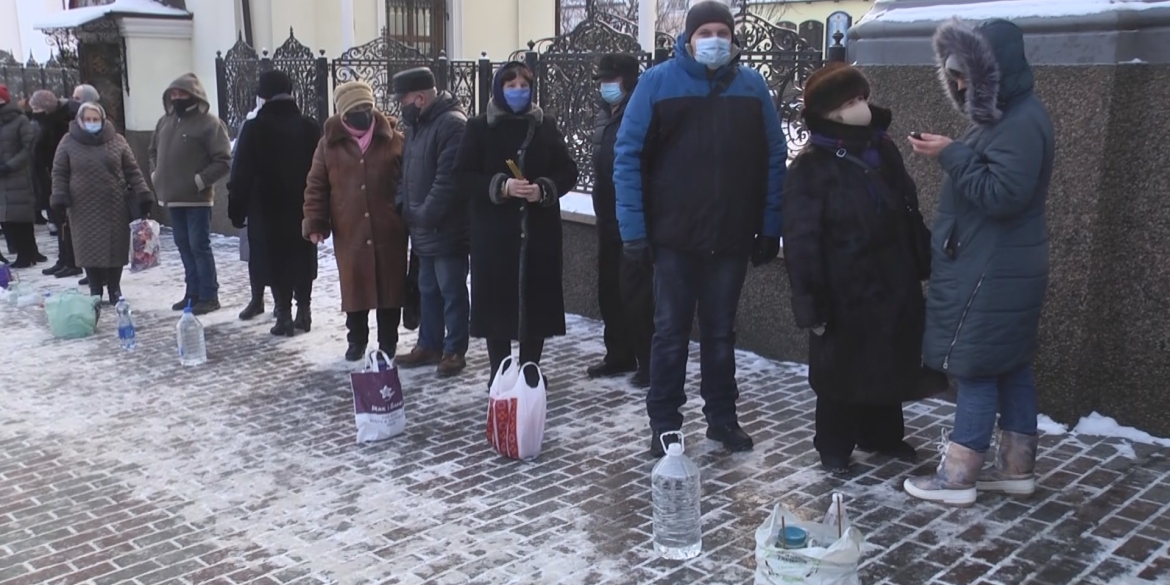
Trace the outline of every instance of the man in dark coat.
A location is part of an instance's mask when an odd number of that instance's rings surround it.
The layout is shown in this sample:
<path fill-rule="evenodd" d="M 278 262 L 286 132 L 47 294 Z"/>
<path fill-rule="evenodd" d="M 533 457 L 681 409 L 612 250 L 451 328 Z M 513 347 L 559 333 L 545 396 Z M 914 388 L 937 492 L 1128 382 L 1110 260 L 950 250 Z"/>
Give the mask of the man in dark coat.
<path fill-rule="evenodd" d="M 311 329 L 310 303 L 312 284 L 317 276 L 317 247 L 302 237 L 303 211 L 306 181 L 321 134 L 317 121 L 302 115 L 292 96 L 292 80 L 283 71 L 273 70 L 261 74 L 257 96 L 265 101 L 254 119 L 245 122 L 238 139 L 229 184 L 229 217 L 237 229 L 247 224 L 251 261 L 261 265 L 274 296 L 276 321 L 271 334 L 292 337 L 297 329 L 307 332 Z M 291 307 L 294 296 L 297 303 L 297 313 L 294 321 Z"/>
<path fill-rule="evenodd" d="M 69 132 L 69 127 L 75 115 L 71 111 L 68 100 L 60 100 L 49 90 L 37 90 L 30 98 L 29 103 L 33 120 L 38 126 L 38 133 L 34 143 L 32 162 L 32 175 L 34 188 L 37 193 L 38 202 L 47 208 L 52 189 L 51 178 L 55 153 L 61 141 Z M 66 217 L 59 216 L 50 209 L 50 218 L 58 228 L 58 260 L 53 266 L 42 271 L 46 275 L 51 275 L 60 278 L 74 277 L 82 274 L 82 270 L 76 266 L 72 243 L 71 230 Z"/>
<path fill-rule="evenodd" d="M 917 154 L 937 159 L 946 176 L 934 225 L 933 258 L 923 350 L 925 364 L 956 378 L 959 386 L 955 426 L 938 472 L 931 477 L 907 479 L 905 489 L 913 497 L 953 505 L 972 505 L 978 489 L 1028 495 L 1035 490 L 1034 467 L 1037 438 L 1037 398 L 1031 363 L 1037 349 L 1038 328 L 1048 280 L 1049 266 L 1045 209 L 1054 160 L 1054 131 L 1048 113 L 1034 93 L 1034 78 L 1026 58 L 1022 31 L 1010 21 L 992 20 L 973 30 L 957 20 L 940 26 L 933 41 L 945 91 L 972 124 L 960 140 L 929 134 L 910 139 Z M 1001 437 L 994 468 L 980 473 L 995 428 L 998 409 Z"/>
<path fill-rule="evenodd" d="M 604 339 L 606 354 L 602 361 L 588 368 L 587 373 L 590 378 L 613 377 L 635 372 L 632 382 L 639 388 L 648 388 L 650 381 L 649 363 L 653 328 L 653 307 L 652 268 L 623 259 L 623 251 L 616 213 L 616 191 L 613 180 L 615 145 L 628 100 L 636 87 L 640 69 L 636 56 L 625 54 L 608 54 L 601 57 L 594 79 L 600 82 L 600 100 L 593 141 L 594 186 L 592 196 L 598 236 L 598 302 L 604 324 Z"/>
<path fill-rule="evenodd" d="M 468 347 L 470 307 L 467 280 L 469 271 L 470 223 L 467 200 L 459 190 L 454 169 L 467 118 L 456 98 L 448 91 L 436 92 L 434 74 L 426 66 L 397 73 L 391 81 L 406 124 L 402 179 L 399 185 L 397 204 L 410 232 L 412 251 L 418 258 L 418 284 L 420 295 L 420 317 L 418 343 L 409 354 L 395 359 L 398 366 L 406 368 L 436 365 L 439 377 L 455 376 L 466 367 L 465 355 Z"/>
<path fill-rule="evenodd" d="M 739 63 L 732 13 L 725 4 L 711 0 L 694 4 L 687 13 L 685 30 L 678 38 L 673 60 L 648 69 L 628 102 L 615 147 L 614 180 L 617 192 L 617 216 L 626 254 L 638 263 L 654 265 L 655 332 L 652 344 L 651 385 L 646 402 L 652 430 L 651 454 L 662 455 L 661 434 L 681 429 L 690 334 L 697 306 L 702 345 L 701 384 L 708 438 L 721 442 L 731 451 L 751 450 L 754 441 L 738 425 L 734 351 L 736 314 L 749 260 L 759 266 L 778 256 L 781 227 L 781 198 L 787 155 L 785 138 L 770 89 L 760 73 Z"/>

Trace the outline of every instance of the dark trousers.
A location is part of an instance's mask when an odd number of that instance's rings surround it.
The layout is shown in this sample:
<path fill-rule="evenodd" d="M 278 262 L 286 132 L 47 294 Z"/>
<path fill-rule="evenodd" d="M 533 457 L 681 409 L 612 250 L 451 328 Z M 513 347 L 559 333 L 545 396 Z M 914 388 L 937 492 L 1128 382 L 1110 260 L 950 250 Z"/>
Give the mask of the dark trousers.
<path fill-rule="evenodd" d="M 398 327 L 400 322 L 401 308 L 388 308 L 375 310 L 378 330 L 378 343 L 381 349 L 393 357 L 396 350 L 398 339 Z M 351 343 L 368 344 L 370 332 L 369 327 L 369 311 L 356 311 L 347 313 L 346 325 L 348 330 L 347 341 Z"/>
<path fill-rule="evenodd" d="M 72 231 L 67 218 L 67 214 L 60 214 L 50 210 L 50 218 L 52 222 L 58 226 L 57 238 L 58 246 L 58 259 L 57 263 L 66 267 L 71 268 L 75 268 L 75 258 L 72 240 Z"/>
<path fill-rule="evenodd" d="M 96 296 L 102 296 L 104 288 L 110 292 L 111 301 L 116 302 L 121 294 L 120 284 L 123 271 L 123 267 L 117 267 L 113 268 L 85 268 L 86 277 L 87 277 L 91 295 Z"/>
<path fill-rule="evenodd" d="M 293 299 L 299 308 L 308 308 L 311 302 L 312 280 L 295 284 L 275 283 L 271 286 L 276 309 L 286 312 L 291 312 Z M 369 331 L 368 326 L 368 312 L 365 312 L 364 321 L 366 323 L 365 338 L 368 342 Z M 382 319 L 379 311 L 378 324 L 380 342 L 383 328 Z M 395 316 L 393 327 L 396 333 L 398 321 Z M 263 294 L 263 284 L 260 288 L 261 298 Z M 347 313 L 347 328 L 349 323 Z M 397 342 L 396 335 L 393 341 Z M 359 337 L 358 342 L 362 341 Z"/>
<path fill-rule="evenodd" d="M 31 262 L 36 260 L 39 255 L 39 251 L 35 237 L 35 223 L 1 222 L 0 226 L 3 230 L 8 248 L 17 256 L 16 261 L 26 260 Z"/>
<path fill-rule="evenodd" d="M 631 366 L 636 364 L 642 368 L 649 368 L 654 322 L 653 271 L 624 259 L 622 240 L 602 235 L 599 240 L 598 275 L 598 302 L 604 326 L 605 362 L 617 366 Z"/>
<path fill-rule="evenodd" d="M 487 339 L 487 346 L 491 367 L 490 378 L 492 382 L 503 361 L 512 353 L 512 341 L 507 339 Z M 519 343 L 519 359 L 521 364 L 534 363 L 539 364 L 542 357 L 545 339 L 532 340 Z"/>
<path fill-rule="evenodd" d="M 896 448 L 903 440 L 905 434 L 902 403 L 876 404 L 855 404 L 838 402 L 819 395 L 816 403 L 814 447 L 822 454 L 847 458 L 857 446 L 870 450 L 888 450 Z"/>
<path fill-rule="evenodd" d="M 701 395 L 705 402 L 703 412 L 709 425 L 718 426 L 737 422 L 736 401 L 739 395 L 735 374 L 735 319 L 748 264 L 748 255 L 735 255 L 688 253 L 661 247 L 655 249 L 654 281 L 655 317 L 647 408 L 652 430 L 659 432 L 681 429 L 683 419 L 680 409 L 687 401 L 685 388 L 690 336 L 697 306 L 700 336 Z"/>

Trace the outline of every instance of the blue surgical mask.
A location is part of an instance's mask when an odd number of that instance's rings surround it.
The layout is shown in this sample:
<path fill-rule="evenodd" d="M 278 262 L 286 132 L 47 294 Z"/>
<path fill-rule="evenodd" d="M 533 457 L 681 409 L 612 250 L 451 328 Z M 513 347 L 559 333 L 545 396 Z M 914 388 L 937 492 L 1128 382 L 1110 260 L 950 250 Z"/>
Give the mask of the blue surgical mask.
<path fill-rule="evenodd" d="M 609 82 L 600 84 L 600 92 L 602 99 L 611 105 L 616 105 L 624 98 L 624 92 L 620 82 Z"/>
<path fill-rule="evenodd" d="M 84 122 L 83 126 L 86 131 L 92 134 L 98 134 L 102 129 L 104 125 L 100 122 Z"/>
<path fill-rule="evenodd" d="M 505 100 L 509 108 L 515 113 L 522 113 L 527 110 L 531 102 L 531 88 L 505 88 L 503 91 Z"/>
<path fill-rule="evenodd" d="M 731 59 L 731 40 L 717 37 L 710 37 L 695 40 L 694 47 L 694 59 L 698 62 L 705 65 L 710 69 L 717 69 L 729 63 Z"/>

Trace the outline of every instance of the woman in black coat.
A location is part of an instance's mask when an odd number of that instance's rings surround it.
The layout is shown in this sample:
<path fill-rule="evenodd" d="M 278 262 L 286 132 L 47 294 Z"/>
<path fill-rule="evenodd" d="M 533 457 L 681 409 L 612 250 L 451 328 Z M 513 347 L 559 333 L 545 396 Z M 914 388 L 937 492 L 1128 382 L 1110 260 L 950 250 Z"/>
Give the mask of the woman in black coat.
<path fill-rule="evenodd" d="M 901 402 L 923 398 L 946 388 L 946 380 L 921 368 L 921 345 L 925 322 L 925 304 L 920 282 L 928 276 L 929 262 L 921 265 L 916 240 L 926 229 L 918 209 L 916 187 L 895 144 L 885 135 L 892 118 L 890 111 L 868 104 L 869 84 L 859 70 L 842 63 L 834 63 L 813 74 L 806 84 L 804 117 L 812 135 L 809 146 L 795 159 L 787 173 L 784 196 L 784 253 L 792 291 L 792 306 L 797 327 L 810 330 L 810 384 L 817 395 L 815 444 L 824 468 L 833 473 L 847 473 L 853 448 L 906 459 L 916 458 L 916 450 L 905 442 Z"/>
<path fill-rule="evenodd" d="M 302 115 L 292 95 L 292 80 L 282 71 L 273 70 L 260 75 L 258 95 L 264 101 L 255 117 L 245 123 L 239 135 L 229 185 L 229 215 L 236 228 L 247 226 L 250 252 L 249 271 L 256 270 L 258 279 L 271 285 L 275 304 L 276 325 L 271 330 L 272 335 L 292 337 L 298 328 L 308 333 L 311 327 L 310 305 L 312 284 L 317 276 L 317 248 L 302 237 L 303 206 L 306 181 L 321 134 L 317 121 Z M 291 308 L 293 297 L 297 303 L 297 313 L 294 321 Z"/>
<path fill-rule="evenodd" d="M 487 339 L 493 378 L 501 363 L 511 352 L 511 341 L 519 340 L 521 363 L 540 361 L 545 338 L 566 333 L 562 284 L 562 235 L 559 198 L 575 187 L 579 171 L 554 120 L 532 102 L 531 88 L 533 73 L 521 62 L 512 62 L 500 67 L 495 76 L 487 111 L 468 121 L 455 168 L 461 190 L 471 201 L 471 336 Z M 506 163 L 513 160 L 524 178 L 516 178 Z"/>

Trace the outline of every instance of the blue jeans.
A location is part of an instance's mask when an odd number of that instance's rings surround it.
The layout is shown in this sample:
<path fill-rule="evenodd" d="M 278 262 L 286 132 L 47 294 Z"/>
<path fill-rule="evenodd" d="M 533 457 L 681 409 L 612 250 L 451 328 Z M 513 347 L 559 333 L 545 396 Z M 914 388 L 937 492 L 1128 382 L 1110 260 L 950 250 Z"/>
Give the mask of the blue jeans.
<path fill-rule="evenodd" d="M 735 376 L 735 319 L 749 259 L 746 255 L 717 255 L 690 253 L 660 247 L 655 250 L 656 256 L 654 268 L 655 328 L 651 349 L 650 372 L 651 385 L 647 398 L 647 408 L 652 430 L 662 432 L 681 428 L 683 419 L 680 409 L 687 401 L 685 389 L 690 336 L 697 305 L 700 336 L 701 395 L 705 402 L 703 411 L 709 425 L 718 426 L 737 422 L 736 404 L 739 394 Z"/>
<path fill-rule="evenodd" d="M 215 262 L 210 242 L 211 217 L 212 207 L 168 207 L 172 221 L 173 236 L 183 263 L 185 272 L 186 296 L 202 301 L 218 300 L 218 286 Z"/>
<path fill-rule="evenodd" d="M 958 378 L 958 394 L 954 429 L 951 435 L 952 441 L 982 454 L 989 450 L 996 422 L 997 409 L 999 414 L 999 427 L 1003 430 L 1029 435 L 1036 435 L 1038 411 L 1037 393 L 1032 366 L 1029 364 L 1016 371 L 995 377 L 981 378 Z"/>
<path fill-rule="evenodd" d="M 468 349 L 469 339 L 469 315 L 470 307 L 467 280 L 469 272 L 469 259 L 467 255 L 433 257 L 419 256 L 420 321 L 418 346 L 434 351 L 442 350 L 444 354 L 464 355 Z"/>

